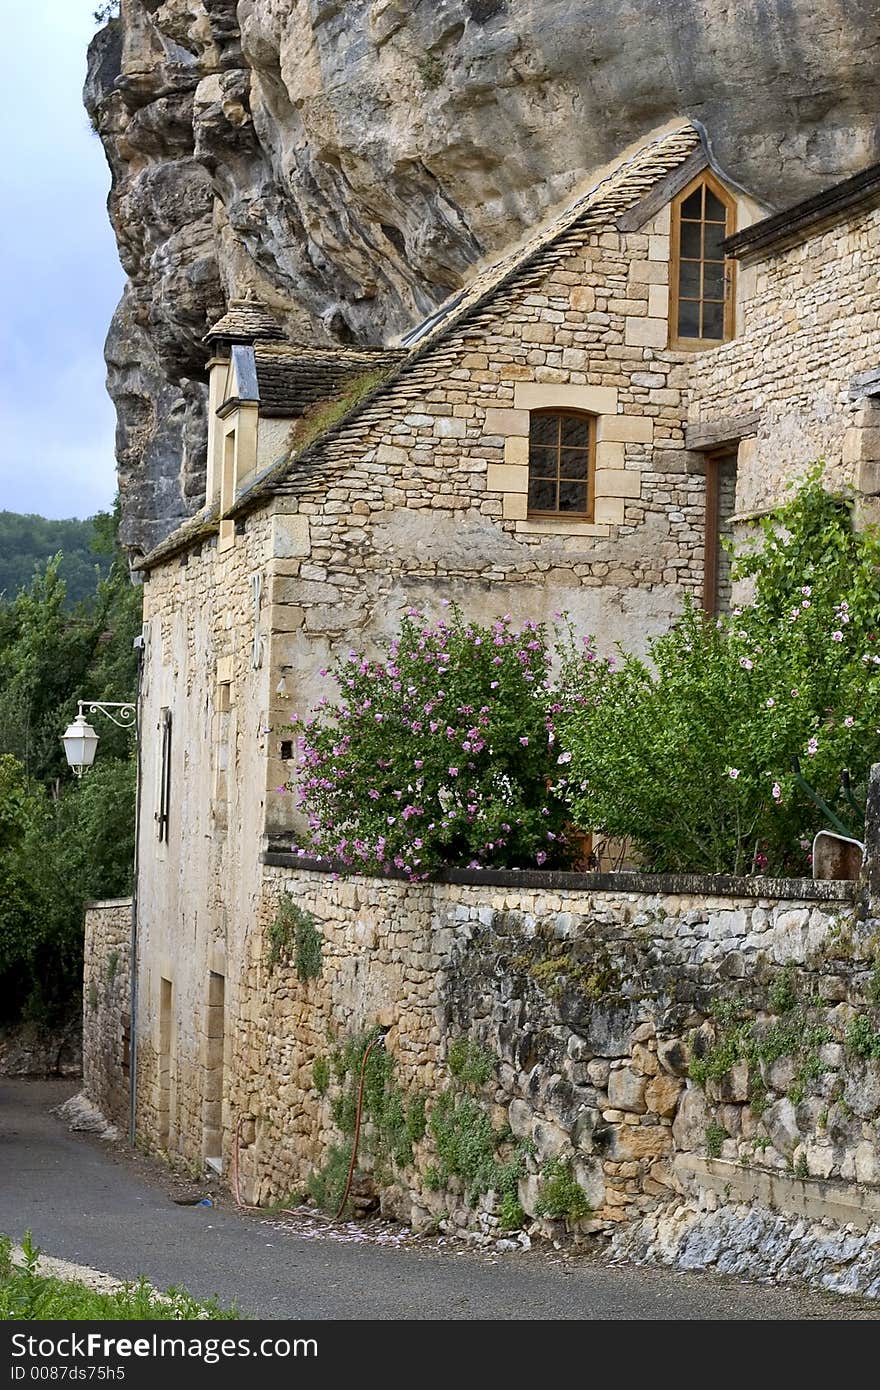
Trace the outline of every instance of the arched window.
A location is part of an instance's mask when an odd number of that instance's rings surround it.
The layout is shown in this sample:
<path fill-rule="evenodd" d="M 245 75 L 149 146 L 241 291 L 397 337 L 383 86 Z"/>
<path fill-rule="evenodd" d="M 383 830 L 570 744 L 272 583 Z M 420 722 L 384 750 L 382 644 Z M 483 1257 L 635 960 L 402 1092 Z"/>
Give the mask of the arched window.
<path fill-rule="evenodd" d="M 707 173 L 700 176 L 677 196 L 672 205 L 670 283 L 670 346 L 690 347 L 714 345 L 733 337 L 733 265 L 724 259 L 722 242 L 735 231 L 735 204 L 718 180 Z"/>
<path fill-rule="evenodd" d="M 530 420 L 529 447 L 529 479 L 528 510 L 530 516 L 561 515 L 591 520 L 593 512 L 593 480 L 595 445 L 595 418 L 587 414 L 569 411 L 542 410 L 532 412 Z"/>

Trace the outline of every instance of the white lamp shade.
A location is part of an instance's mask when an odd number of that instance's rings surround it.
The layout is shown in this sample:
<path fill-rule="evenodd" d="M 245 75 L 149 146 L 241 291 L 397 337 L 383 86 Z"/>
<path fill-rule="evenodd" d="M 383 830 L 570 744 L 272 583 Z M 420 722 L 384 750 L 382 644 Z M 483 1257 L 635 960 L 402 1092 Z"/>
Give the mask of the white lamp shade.
<path fill-rule="evenodd" d="M 69 766 L 75 770 L 79 770 L 90 767 L 93 763 L 99 739 L 94 729 L 86 720 L 84 715 L 80 713 L 67 728 L 61 739 Z"/>

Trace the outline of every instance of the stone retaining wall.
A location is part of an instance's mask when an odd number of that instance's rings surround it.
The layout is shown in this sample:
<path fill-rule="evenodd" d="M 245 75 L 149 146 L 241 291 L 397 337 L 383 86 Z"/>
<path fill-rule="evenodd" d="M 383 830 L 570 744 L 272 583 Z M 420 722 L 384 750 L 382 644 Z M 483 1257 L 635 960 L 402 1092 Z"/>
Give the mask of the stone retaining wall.
<path fill-rule="evenodd" d="M 125 1127 L 129 1111 L 130 985 L 130 948 L 132 903 L 130 898 L 89 903 L 86 908 L 84 958 L 83 1029 L 83 1092 L 107 1120 Z"/>
<path fill-rule="evenodd" d="M 246 1022 L 237 1034 L 231 1065 L 231 1115 L 242 1118 L 241 1173 L 250 1200 L 268 1201 L 298 1190 L 341 1137 L 332 1119 L 338 1081 L 321 1094 L 314 1079 L 337 1045 L 378 1023 L 384 1026 L 404 1096 L 425 1093 L 430 1108 L 451 1083 L 446 1061 L 454 1039 L 467 1036 L 494 1054 L 498 1065 L 477 1098 L 498 1130 L 508 1125 L 513 1136 L 501 1159 L 519 1149 L 524 1166 L 518 1195 L 528 1219 L 538 1215 L 547 1174 L 556 1159 L 582 1187 L 593 1212 L 582 1231 L 607 1230 L 700 1183 L 683 1157 L 726 1160 L 724 1167 L 796 1176 L 799 1182 L 879 1185 L 880 1066 L 847 1047 L 855 1018 L 873 1028 L 871 997 L 877 923 L 857 919 L 849 885 L 785 884 L 796 896 L 727 896 L 673 892 L 644 878 L 640 891 L 543 889 L 471 883 L 416 885 L 362 877 L 345 880 L 283 863 L 278 854 L 267 867 L 261 926 L 241 988 Z M 384 1207 L 423 1228 L 441 1219 L 490 1231 L 498 1224 L 490 1197 L 469 1205 L 459 1183 L 432 1192 L 429 1177 L 436 1158 L 429 1130 L 410 1166 L 379 1186 Z M 282 893 L 313 915 L 323 934 L 322 976 L 303 985 L 292 968 L 266 971 L 264 935 Z"/>
<path fill-rule="evenodd" d="M 355 1194 L 362 1209 L 373 1203 L 422 1229 L 469 1230 L 484 1240 L 502 1236 L 499 1194 L 448 1175 L 438 1183 L 438 1147 L 430 1116 L 450 1088 L 496 1129 L 498 1161 L 521 1165 L 516 1191 L 525 1228 L 553 1236 L 610 1233 L 667 1209 L 730 1201 L 811 1221 L 870 1228 L 880 1212 L 880 1072 L 877 1005 L 879 925 L 854 901 L 854 885 L 798 881 L 724 884 L 618 876 L 537 875 L 482 871 L 482 880 L 413 884 L 391 879 L 337 876 L 282 854 L 267 854 L 262 893 L 237 988 L 236 1019 L 226 1018 L 221 1117 L 223 1172 L 238 1173 L 242 1200 L 262 1204 L 297 1197 L 346 1137 L 338 1126 L 346 1085 L 333 1065 L 348 1041 L 382 1026 L 402 1107 L 425 1100 L 428 1132 L 415 1136 L 411 1162 L 373 1161 L 367 1129 Z M 121 1064 L 128 903 L 98 905 L 88 913 L 85 1033 L 86 1092 L 107 1115 L 123 1118 L 127 1090 Z M 322 934 L 319 974 L 302 980 L 292 962 L 270 963 L 269 932 L 283 896 L 297 905 Z M 192 1119 L 216 1105 L 203 1057 L 176 1052 L 173 1085 L 183 1155 L 199 1155 L 204 1135 Z M 488 1077 L 469 1085 L 450 1076 L 450 1053 L 463 1037 L 492 1057 Z M 546 1213 L 548 1184 L 560 1176 L 578 1185 L 591 1211 L 572 1220 Z M 145 1058 L 139 1086 L 139 1132 L 159 1149 L 158 1086 Z"/>

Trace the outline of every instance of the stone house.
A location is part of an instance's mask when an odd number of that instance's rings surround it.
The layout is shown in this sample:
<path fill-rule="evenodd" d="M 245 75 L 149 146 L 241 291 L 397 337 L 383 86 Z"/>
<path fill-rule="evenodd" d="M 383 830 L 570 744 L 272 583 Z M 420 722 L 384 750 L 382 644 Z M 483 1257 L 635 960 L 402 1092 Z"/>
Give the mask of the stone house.
<path fill-rule="evenodd" d="M 305 882 L 325 929 L 325 975 L 305 992 L 266 970 L 265 933 L 282 890 L 297 893 L 300 880 L 278 847 L 291 844 L 291 804 L 282 791 L 294 751 L 284 725 L 323 694 L 319 673 L 339 649 L 383 640 L 405 607 L 455 599 L 469 616 L 549 619 L 562 609 L 607 649 L 618 642 L 637 647 L 668 625 L 688 592 L 713 610 L 729 598 L 720 535 L 771 502 L 794 467 L 824 451 L 838 476 L 875 493 L 871 391 L 876 388 L 878 175 L 851 180 L 853 196 L 771 218 L 712 165 L 697 129 L 677 121 L 596 174 L 553 221 L 490 266 L 395 348 L 322 350 L 287 344 L 273 316 L 252 299 L 235 300 L 208 336 L 210 405 L 206 499 L 202 511 L 143 559 L 145 647 L 141 691 L 142 759 L 136 965 L 138 1001 L 132 1039 L 138 1129 L 155 1147 L 228 1169 L 234 1154 L 250 1201 L 279 1195 L 304 1178 L 333 1128 L 311 1074 L 328 1032 L 363 1027 L 380 1015 L 390 1020 L 402 1074 L 429 1091 L 438 1084 L 446 1042 L 433 929 L 419 907 L 393 928 L 397 890 Z"/>

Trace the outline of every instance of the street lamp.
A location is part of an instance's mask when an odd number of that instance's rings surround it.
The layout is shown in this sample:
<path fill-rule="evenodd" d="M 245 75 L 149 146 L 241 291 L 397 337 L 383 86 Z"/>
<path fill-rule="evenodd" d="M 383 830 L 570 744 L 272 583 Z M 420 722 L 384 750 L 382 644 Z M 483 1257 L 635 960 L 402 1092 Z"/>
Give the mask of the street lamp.
<path fill-rule="evenodd" d="M 81 777 L 93 764 L 99 740 L 99 736 L 84 715 L 84 706 L 88 706 L 89 714 L 102 713 L 120 728 L 136 728 L 136 704 L 125 702 L 98 702 L 78 701 L 78 714 L 61 737 L 67 762 L 77 777 Z"/>

